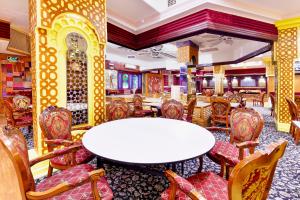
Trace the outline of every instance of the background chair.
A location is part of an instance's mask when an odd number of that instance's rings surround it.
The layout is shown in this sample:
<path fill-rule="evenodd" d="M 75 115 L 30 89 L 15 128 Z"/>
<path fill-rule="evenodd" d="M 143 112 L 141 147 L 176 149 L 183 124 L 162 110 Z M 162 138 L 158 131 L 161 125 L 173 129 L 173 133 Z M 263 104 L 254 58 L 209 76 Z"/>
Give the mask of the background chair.
<path fill-rule="evenodd" d="M 186 112 L 183 116 L 183 119 L 188 122 L 192 122 L 193 115 L 194 109 L 196 105 L 197 101 L 196 102 L 196 98 L 191 98 L 188 103 L 186 107 Z"/>
<path fill-rule="evenodd" d="M 5 115 L 7 122 L 7 124 L 17 128 L 24 127 L 28 127 L 28 128 L 32 127 L 33 122 L 32 119 L 32 110 L 30 107 L 30 98 L 29 98 L 25 96 L 17 95 L 12 98 L 6 98 L 3 100 L 4 110 Z"/>
<path fill-rule="evenodd" d="M 268 95 L 270 96 L 271 104 L 271 116 L 274 117 L 275 115 L 275 96 L 272 94 Z"/>
<path fill-rule="evenodd" d="M 297 106 L 293 101 L 292 99 L 288 98 L 286 98 L 287 104 L 288 102 L 289 111 L 291 116 L 290 129 L 290 133 L 294 138 L 295 136 L 295 129 L 296 129 L 293 123 L 291 122 L 294 121 L 299 121 L 300 119 L 300 112 L 297 107 Z"/>
<path fill-rule="evenodd" d="M 231 96 L 232 94 L 233 96 L 233 92 L 229 91 L 226 91 L 223 96 L 224 97 L 226 98 Z"/>
<path fill-rule="evenodd" d="M 220 97 L 215 97 L 211 99 L 211 105 L 212 109 L 211 120 L 213 126 L 215 126 L 217 123 L 226 124 L 227 129 L 229 126 L 229 122 L 230 112 L 231 108 L 230 101 L 224 98 Z"/>
<path fill-rule="evenodd" d="M 264 119 L 260 113 L 251 108 L 236 108 L 231 113 L 230 120 L 230 124 L 231 128 L 229 129 L 225 128 L 213 127 L 206 128 L 209 130 L 221 130 L 230 132 L 230 142 L 222 141 L 217 141 L 215 145 L 211 151 L 207 154 L 209 158 L 215 162 L 220 164 L 220 160 L 217 154 L 222 154 L 226 158 L 226 162 L 227 166 L 226 174 L 228 177 L 228 169 L 234 166 L 248 154 L 245 151 L 245 149 L 249 149 L 249 153 L 253 155 L 255 147 L 259 145 L 258 137 L 262 131 L 264 124 Z"/>
<path fill-rule="evenodd" d="M 232 200 L 253 199 L 266 200 L 271 186 L 274 174 L 278 161 L 283 155 L 287 145 L 287 141 L 281 140 L 276 143 L 273 143 L 268 146 L 265 151 L 259 151 L 243 160 L 234 168 L 230 177 L 229 181 L 224 180 L 223 178 L 211 172 L 198 173 L 186 179 L 179 176 L 170 170 L 166 170 L 165 174 L 170 183 L 170 187 L 161 194 L 161 199 L 164 200 L 186 199 L 199 200 L 207 199 L 208 200 Z"/>
<path fill-rule="evenodd" d="M 143 99 L 141 95 L 135 94 L 133 98 L 134 112 L 134 114 L 132 114 L 136 117 L 153 116 L 153 111 L 151 110 L 144 110 L 143 107 Z"/>
<path fill-rule="evenodd" d="M 266 93 L 265 92 L 261 92 L 259 96 L 253 99 L 253 106 L 259 106 L 257 105 L 264 107 L 264 102 Z"/>
<path fill-rule="evenodd" d="M 173 99 L 169 100 L 167 100 L 163 103 L 161 107 L 162 117 L 172 119 L 182 120 L 183 118 L 184 111 L 184 107 L 182 103 L 177 101 Z"/>
<path fill-rule="evenodd" d="M 82 147 L 75 153 L 74 157 L 71 155 L 67 155 L 57 157 L 50 159 L 48 171 L 48 176 L 52 175 L 53 168 L 62 170 L 67 169 L 75 165 L 84 163 L 88 162 L 94 158 L 94 155 L 84 148 L 80 141 L 74 143 L 71 132 L 73 130 L 87 130 L 91 128 L 90 126 L 75 128 L 72 129 L 72 113 L 68 110 L 64 108 L 54 107 L 56 106 L 51 106 L 47 108 L 40 114 L 39 121 L 43 136 L 44 136 L 45 140 L 44 140 L 47 145 L 48 151 L 51 152 L 56 148 L 63 146 L 66 147 L 71 145 L 76 144 L 80 145 Z"/>
<path fill-rule="evenodd" d="M 128 118 L 130 115 L 130 108 L 128 104 L 123 100 L 115 100 L 108 104 L 106 108 L 107 117 L 107 121 L 111 121 L 115 120 Z"/>
<path fill-rule="evenodd" d="M 1 180 L 6 180 L 0 183 L 0 199 L 70 199 L 102 199 L 109 200 L 113 198 L 113 194 L 105 177 L 104 169 L 94 170 L 92 166 L 87 164 L 79 165 L 60 172 L 49 178 L 46 178 L 41 182 L 36 185 L 33 178 L 32 173 L 30 168 L 38 162 L 76 152 L 80 148 L 80 145 L 76 145 L 70 146 L 66 149 L 62 150 L 56 150 L 42 156 L 31 161 L 28 158 L 28 151 L 25 139 L 21 132 L 17 129 L 12 127 L 6 127 L 0 130 L 0 161 L 1 165 L 0 170 L 0 174 Z"/>

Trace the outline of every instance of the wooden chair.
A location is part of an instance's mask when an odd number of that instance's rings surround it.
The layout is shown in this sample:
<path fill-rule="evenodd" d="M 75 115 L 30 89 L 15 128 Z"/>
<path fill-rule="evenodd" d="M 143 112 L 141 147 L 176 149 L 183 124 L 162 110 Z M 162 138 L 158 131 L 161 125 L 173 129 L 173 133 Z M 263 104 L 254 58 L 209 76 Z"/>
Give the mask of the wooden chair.
<path fill-rule="evenodd" d="M 230 124 L 231 128 L 208 127 L 207 129 L 212 131 L 217 130 L 226 131 L 230 132 L 230 142 L 222 141 L 217 141 L 215 145 L 211 151 L 207 154 L 209 158 L 215 162 L 220 164 L 219 158 L 217 154 L 222 154 L 226 159 L 226 174 L 228 177 L 229 169 L 233 167 L 249 153 L 244 150 L 248 149 L 250 154 L 253 154 L 255 147 L 259 145 L 258 137 L 262 131 L 264 124 L 264 119 L 260 113 L 251 108 L 236 108 L 231 113 L 230 120 Z"/>
<path fill-rule="evenodd" d="M 275 115 L 275 98 L 273 94 L 268 95 L 270 96 L 272 106 L 271 104 L 271 116 L 274 117 Z"/>
<path fill-rule="evenodd" d="M 229 91 L 226 91 L 223 96 L 224 97 L 226 98 L 231 96 L 232 94 L 233 96 L 233 92 Z"/>
<path fill-rule="evenodd" d="M 259 106 L 257 105 L 264 107 L 264 102 L 266 93 L 265 92 L 261 92 L 263 93 L 260 93 L 259 97 L 254 98 L 253 101 L 253 106 Z"/>
<path fill-rule="evenodd" d="M 292 136 L 295 137 L 295 127 L 293 123 L 291 122 L 294 121 L 299 121 L 300 119 L 300 113 L 297 107 L 297 106 L 293 100 L 289 98 L 286 98 L 286 100 L 288 104 L 289 110 L 291 117 L 290 127 L 290 131 L 289 131 Z"/>
<path fill-rule="evenodd" d="M 196 102 L 196 98 L 191 98 L 188 103 L 186 107 L 186 112 L 183 116 L 183 120 L 187 121 L 188 122 L 192 122 L 193 115 L 194 109 L 196 105 L 197 101 Z"/>
<path fill-rule="evenodd" d="M 33 122 L 32 119 L 32 110 L 30 107 L 30 98 L 21 95 L 17 95 L 12 98 L 4 98 L 3 102 L 5 117 L 6 115 L 7 124 L 17 128 L 24 127 L 32 127 Z"/>
<path fill-rule="evenodd" d="M 212 89 L 207 89 L 203 92 L 205 96 L 210 97 L 214 95 L 214 90 Z"/>
<path fill-rule="evenodd" d="M 133 117 L 138 117 L 153 116 L 154 112 L 151 110 L 144 110 L 143 107 L 143 99 L 141 95 L 135 94 L 133 98 L 134 111 L 133 115 L 135 116 Z"/>
<path fill-rule="evenodd" d="M 226 124 L 227 129 L 229 126 L 229 122 L 230 112 L 231 108 L 230 101 L 224 98 L 220 97 L 216 97 L 211 99 L 211 105 L 212 109 L 211 120 L 213 126 L 217 125 L 215 124 L 217 123 Z"/>
<path fill-rule="evenodd" d="M 299 95 L 295 95 L 295 96 L 294 100 L 296 101 L 294 101 L 297 106 L 298 110 L 300 110 L 300 96 Z"/>
<path fill-rule="evenodd" d="M 182 103 L 177 101 L 173 99 L 169 100 L 166 100 L 161 106 L 162 117 L 172 119 L 182 120 L 183 118 L 184 111 L 184 107 Z"/>
<path fill-rule="evenodd" d="M 130 108 L 128 104 L 123 100 L 114 100 L 109 104 L 107 105 L 106 110 L 107 121 L 111 121 L 115 120 L 128 118 L 131 114 L 130 113 Z"/>
<path fill-rule="evenodd" d="M 57 147 L 63 147 L 67 148 L 71 145 L 76 144 L 80 145 L 81 147 L 75 154 L 75 159 L 70 156 L 59 156 L 50 159 L 48 171 L 48 177 L 52 176 L 53 168 L 63 170 L 67 169 L 75 165 L 90 162 L 94 157 L 94 155 L 84 148 L 81 141 L 77 142 L 73 141 L 71 131 L 78 130 L 87 130 L 91 128 L 90 126 L 76 128 L 72 128 L 72 113 L 68 110 L 64 108 L 54 107 L 56 106 L 51 106 L 47 108 L 40 114 L 39 121 L 43 136 L 44 136 L 44 141 L 47 145 L 48 151 L 50 152 L 54 151 Z"/>
<path fill-rule="evenodd" d="M 278 161 L 283 155 L 287 145 L 287 141 L 281 140 L 276 143 L 272 143 L 267 147 L 265 151 L 258 151 L 243 160 L 237 165 L 234 167 L 228 182 L 221 177 L 211 172 L 198 173 L 185 179 L 176 174 L 170 170 L 165 171 L 166 176 L 170 182 L 170 187 L 161 194 L 161 200 L 186 200 L 190 199 L 195 200 L 238 200 L 253 199 L 266 200 L 270 189 Z"/>
<path fill-rule="evenodd" d="M 29 161 L 28 152 L 25 139 L 20 130 L 12 127 L 6 127 L 0 130 L 0 177 L 1 181 L 0 186 L 0 199 L 14 199 L 12 200 L 36 199 L 105 199 L 109 200 L 113 198 L 113 194 L 105 177 L 104 178 L 105 173 L 103 169 L 94 170 L 94 169 L 91 165 L 85 164 L 79 165 L 57 173 L 50 178 L 46 178 L 41 182 L 36 185 L 30 168 L 36 164 L 43 161 L 54 158 L 58 156 L 62 156 L 74 153 L 80 149 L 81 145 L 73 145 L 61 150 L 55 150 L 33 160 Z"/>

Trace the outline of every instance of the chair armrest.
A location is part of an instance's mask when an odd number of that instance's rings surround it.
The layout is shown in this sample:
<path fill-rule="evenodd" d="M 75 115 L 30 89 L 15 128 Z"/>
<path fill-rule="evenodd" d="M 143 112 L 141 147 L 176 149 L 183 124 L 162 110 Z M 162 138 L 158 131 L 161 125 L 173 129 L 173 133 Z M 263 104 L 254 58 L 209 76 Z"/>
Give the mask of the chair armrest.
<path fill-rule="evenodd" d="M 74 142 L 69 140 L 59 139 L 45 139 L 44 142 L 48 145 L 60 145 L 69 146 L 74 144 Z"/>
<path fill-rule="evenodd" d="M 204 127 L 208 130 L 211 131 L 225 131 L 230 132 L 231 130 L 231 128 L 216 127 Z"/>
<path fill-rule="evenodd" d="M 246 148 L 255 147 L 259 145 L 259 141 L 257 140 L 255 141 L 247 141 L 239 143 L 237 143 L 235 144 L 237 148 Z"/>
<path fill-rule="evenodd" d="M 82 144 L 76 144 L 71 146 L 70 146 L 62 148 L 62 149 L 55 150 L 51 152 L 34 159 L 30 161 L 30 166 L 32 166 L 36 164 L 45 160 L 46 160 L 59 156 L 71 153 L 73 153 L 81 149 L 82 148 Z"/>
<path fill-rule="evenodd" d="M 99 169 L 91 172 L 83 173 L 79 176 L 75 176 L 71 178 L 68 182 L 64 182 L 59 184 L 56 186 L 49 189 L 45 191 L 40 192 L 30 191 L 26 193 L 26 195 L 28 199 L 37 200 L 47 199 L 55 196 L 72 189 L 84 184 L 88 182 L 92 182 L 92 189 L 95 199 L 100 199 L 100 198 L 97 187 L 97 182 L 99 178 L 105 175 L 105 171 L 103 169 Z M 95 184 L 96 188 L 94 189 L 93 185 L 94 186 Z"/>
<path fill-rule="evenodd" d="M 92 128 L 94 126 L 85 126 L 83 127 L 72 127 L 71 131 L 82 130 L 88 130 Z"/>
<path fill-rule="evenodd" d="M 175 199 L 176 193 L 177 188 L 178 188 L 187 195 L 193 200 L 204 200 L 206 199 L 203 194 L 199 193 L 196 189 L 192 184 L 182 177 L 181 177 L 174 172 L 170 170 L 166 170 L 165 173 L 166 176 L 170 182 L 170 198 L 168 199 Z"/>

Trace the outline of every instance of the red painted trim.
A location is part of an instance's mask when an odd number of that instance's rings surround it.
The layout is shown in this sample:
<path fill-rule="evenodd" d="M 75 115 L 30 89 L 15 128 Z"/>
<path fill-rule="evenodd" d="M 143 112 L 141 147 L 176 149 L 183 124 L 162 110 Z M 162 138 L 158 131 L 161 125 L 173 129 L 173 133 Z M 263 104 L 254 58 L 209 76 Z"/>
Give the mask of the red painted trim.
<path fill-rule="evenodd" d="M 112 24 L 108 23 L 108 41 L 136 50 L 138 50 L 164 43 L 173 41 L 206 32 L 211 33 L 226 35 L 242 38 L 260 41 L 271 42 L 277 39 L 278 31 L 274 24 L 271 24 L 247 18 L 229 14 L 207 9 L 198 12 L 174 21 L 142 33 L 135 35 Z"/>
<path fill-rule="evenodd" d="M 253 75 L 257 74 L 266 73 L 266 68 L 262 68 L 264 67 L 260 68 L 254 68 L 246 69 L 248 68 L 244 69 L 237 69 L 225 70 L 225 75 L 243 74 L 253 74 Z"/>
<path fill-rule="evenodd" d="M 9 22 L 1 21 L 0 22 L 0 38 L 9 40 L 10 38 L 10 24 Z"/>

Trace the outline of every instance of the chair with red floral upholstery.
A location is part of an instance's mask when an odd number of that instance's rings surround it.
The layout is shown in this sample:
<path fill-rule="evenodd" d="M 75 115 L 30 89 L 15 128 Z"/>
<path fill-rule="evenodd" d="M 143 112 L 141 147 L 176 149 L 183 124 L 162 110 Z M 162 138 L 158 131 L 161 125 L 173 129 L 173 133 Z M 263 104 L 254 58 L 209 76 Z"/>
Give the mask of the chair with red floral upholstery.
<path fill-rule="evenodd" d="M 215 97 L 211 99 L 211 105 L 212 109 L 211 120 L 212 125 L 215 126 L 217 123 L 226 124 L 227 129 L 229 126 L 229 122 L 230 112 L 231 108 L 230 101 L 222 97 Z"/>
<path fill-rule="evenodd" d="M 75 159 L 74 163 L 72 158 L 71 160 L 71 156 L 58 156 L 50 159 L 48 171 L 48 177 L 52 175 L 53 169 L 54 168 L 58 169 L 63 170 L 67 169 L 75 165 L 90 162 L 94 157 L 94 155 L 84 148 L 81 141 L 74 142 L 72 136 L 71 131 L 80 130 L 87 130 L 91 128 L 90 126 L 80 127 L 76 128 L 72 128 L 72 113 L 68 110 L 64 108 L 60 108 L 55 106 L 51 106 L 47 108 L 40 114 L 39 121 L 43 136 L 44 136 L 44 141 L 47 145 L 48 151 L 51 152 L 56 148 L 64 146 L 66 148 L 71 145 L 78 144 L 82 147 L 75 153 Z"/>
<path fill-rule="evenodd" d="M 234 168 L 230 177 L 229 181 L 225 180 L 220 176 L 212 172 L 208 172 L 198 173 L 185 179 L 176 174 L 169 169 L 164 173 L 170 182 L 170 186 L 161 195 L 161 200 L 205 200 L 203 199 L 212 200 L 232 200 L 253 199 L 266 200 L 271 186 L 274 174 L 278 161 L 283 155 L 287 145 L 287 141 L 279 140 L 278 142 L 269 144 L 265 150 L 266 151 L 258 151 L 243 160 L 237 165 Z"/>
<path fill-rule="evenodd" d="M 260 113 L 251 108 L 236 108 L 231 113 L 230 122 L 231 128 L 211 127 L 206 128 L 212 131 L 217 130 L 226 131 L 230 132 L 230 142 L 224 141 L 217 141 L 215 145 L 211 151 L 207 154 L 209 158 L 215 162 L 220 164 L 220 160 L 218 158 L 217 153 L 222 154 L 226 159 L 226 175 L 229 176 L 229 169 L 233 167 L 248 154 L 253 154 L 256 146 L 258 146 L 259 142 L 258 138 L 263 129 L 264 123 L 264 119 Z M 245 151 L 248 148 L 249 152 Z"/>
<path fill-rule="evenodd" d="M 177 101 L 173 99 L 169 100 L 166 100 L 161 106 L 162 117 L 172 119 L 182 120 L 183 118 L 184 111 L 184 107 L 182 103 Z"/>
<path fill-rule="evenodd" d="M 196 98 L 191 98 L 188 103 L 186 107 L 186 112 L 183 116 L 183 119 L 188 122 L 192 122 L 193 115 L 194 109 L 196 105 L 197 101 L 196 102 Z"/>
<path fill-rule="evenodd" d="M 136 117 L 153 116 L 154 112 L 151 110 L 144 110 L 143 107 L 143 99 L 141 95 L 135 94 L 133 98 L 134 111 L 133 115 Z"/>
<path fill-rule="evenodd" d="M 130 113 L 130 108 L 128 104 L 123 100 L 115 100 L 113 101 L 107 105 L 106 109 L 106 113 L 107 121 L 111 121 L 115 120 L 128 118 L 131 114 Z"/>
<path fill-rule="evenodd" d="M 96 199 L 109 200 L 113 198 L 113 194 L 105 177 L 105 171 L 102 169 L 95 170 L 91 165 L 85 164 L 78 165 L 57 173 L 49 178 L 45 178 L 42 182 L 35 184 L 33 176 L 30 168 L 36 164 L 59 156 L 59 157 L 77 152 L 81 147 L 81 145 L 77 144 L 68 147 L 64 149 L 55 150 L 33 160 L 29 161 L 28 152 L 25 139 L 20 130 L 12 127 L 5 127 L 0 130 L 0 164 L 1 162 L 0 173 L 1 180 L 0 187 L 0 199 L 62 199 L 74 200 L 83 199 L 89 200 Z"/>
<path fill-rule="evenodd" d="M 12 98 L 4 98 L 3 102 L 5 115 L 6 116 L 7 124 L 17 128 L 24 127 L 31 127 L 33 123 L 32 118 L 32 110 L 30 107 L 30 98 L 21 95 L 17 95 Z"/>

